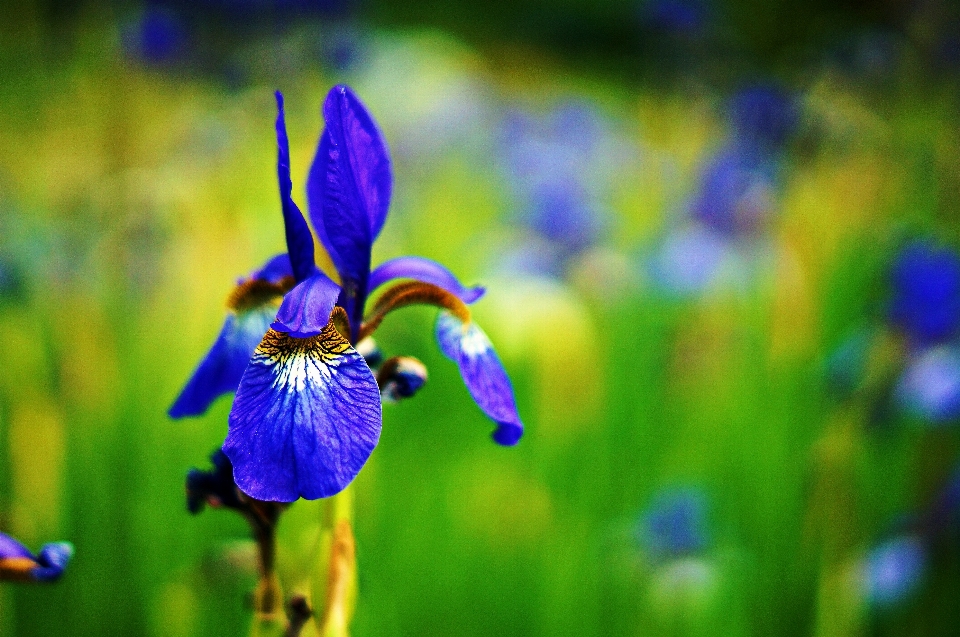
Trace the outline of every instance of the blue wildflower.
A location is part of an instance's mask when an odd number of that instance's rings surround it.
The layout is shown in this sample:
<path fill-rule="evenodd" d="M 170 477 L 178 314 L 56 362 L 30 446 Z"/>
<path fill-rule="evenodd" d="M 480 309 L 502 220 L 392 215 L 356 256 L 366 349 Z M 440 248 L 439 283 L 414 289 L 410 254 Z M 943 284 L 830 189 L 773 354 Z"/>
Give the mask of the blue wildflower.
<path fill-rule="evenodd" d="M 779 168 L 772 157 L 753 152 L 741 145 L 732 145 L 718 152 L 705 167 L 700 178 L 699 189 L 691 206 L 691 213 L 694 218 L 709 228 L 723 235 L 740 236 L 756 232 L 774 215 L 779 184 Z"/>
<path fill-rule="evenodd" d="M 734 245 L 723 236 L 699 224 L 692 225 L 676 229 L 667 236 L 649 262 L 650 272 L 657 284 L 679 295 L 697 294 L 708 290 L 718 282 L 725 266 L 736 262 Z"/>
<path fill-rule="evenodd" d="M 640 541 L 655 559 L 693 554 L 703 550 L 707 545 L 706 522 L 706 500 L 701 492 L 689 489 L 663 491 L 656 496 L 648 510 L 642 515 L 638 532 Z"/>
<path fill-rule="evenodd" d="M 866 600 L 872 605 L 878 607 L 887 607 L 903 600 L 915 592 L 921 581 L 927 560 L 927 551 L 919 537 L 907 535 L 896 537 L 881 544 L 870 551 L 863 565 L 863 574 Z"/>
<path fill-rule="evenodd" d="M 908 412 L 934 423 L 940 423 L 960 418 L 960 351 L 951 346 L 941 346 L 924 350 L 908 363 L 897 385 L 896 396 L 902 407 Z"/>
<path fill-rule="evenodd" d="M 706 28 L 709 19 L 707 8 L 704 3 L 698 0 L 651 0 L 643 5 L 641 9 L 641 21 L 644 25 L 654 31 L 666 34 L 687 35 L 696 35 Z"/>
<path fill-rule="evenodd" d="M 127 53 L 150 65 L 161 65 L 175 62 L 185 55 L 188 44 L 188 29 L 182 17 L 172 10 L 156 6 L 152 6 L 147 8 L 139 18 L 127 26 L 123 35 L 124 45 Z"/>
<path fill-rule="evenodd" d="M 344 489 L 359 472 L 378 442 L 381 426 L 381 388 L 394 381 L 388 399 L 418 390 L 415 371 L 380 368 L 387 377 L 378 378 L 355 347 L 373 333 L 389 313 L 412 304 L 431 304 L 443 310 L 436 326 L 441 350 L 458 364 L 469 391 L 482 410 L 498 424 L 493 439 L 504 445 L 516 444 L 523 432 L 507 374 L 485 334 L 472 320 L 467 304 L 480 298 L 484 288 L 463 286 L 445 267 L 424 258 L 408 256 L 390 260 L 371 271 L 371 247 L 385 222 L 392 190 L 390 155 L 374 120 L 349 87 L 337 86 L 330 92 L 322 109 L 326 123 L 308 179 L 307 190 L 310 218 L 339 275 L 339 285 L 315 266 L 313 234 L 293 198 L 282 97 L 278 92 L 278 174 L 288 250 L 239 284 L 228 304 L 231 311 L 217 341 L 171 409 L 172 417 L 202 413 L 218 394 L 236 390 L 223 452 L 233 466 L 233 478 L 242 492 L 258 500 L 285 502 L 330 496 Z M 398 279 L 406 280 L 392 285 L 367 309 L 367 298 L 375 290 Z"/>
<path fill-rule="evenodd" d="M 890 321 L 900 327 L 913 341 L 922 346 L 943 342 L 956 335 L 960 326 L 960 257 L 953 250 L 923 241 L 917 241 L 906 246 L 899 254 L 894 263 L 891 274 L 892 296 L 889 308 Z"/>
<path fill-rule="evenodd" d="M 50 582 L 58 580 L 61 576 L 73 554 L 74 550 L 70 543 L 62 542 L 45 544 L 36 555 L 31 552 L 22 544 L 8 535 L 0 533 L 0 580 Z"/>
<path fill-rule="evenodd" d="M 503 121 L 505 179 L 513 186 L 517 201 L 517 218 L 529 231 L 513 261 L 521 262 L 522 269 L 553 275 L 562 273 L 576 257 L 599 242 L 609 230 L 611 216 L 601 196 L 616 179 L 629 159 L 627 145 L 609 129 L 609 125 L 593 105 L 573 99 L 561 104 L 545 117 L 537 118 L 516 112 Z"/>
<path fill-rule="evenodd" d="M 800 114 L 795 97 L 777 85 L 759 84 L 742 89 L 732 97 L 729 107 L 729 115 L 735 137 L 739 143 L 751 146 L 762 152 L 780 150 L 796 130 Z"/>

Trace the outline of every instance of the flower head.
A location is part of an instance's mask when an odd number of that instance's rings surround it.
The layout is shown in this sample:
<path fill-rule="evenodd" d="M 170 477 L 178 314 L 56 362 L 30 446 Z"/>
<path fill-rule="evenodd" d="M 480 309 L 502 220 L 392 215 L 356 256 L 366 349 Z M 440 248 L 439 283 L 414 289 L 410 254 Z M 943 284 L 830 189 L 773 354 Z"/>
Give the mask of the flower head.
<path fill-rule="evenodd" d="M 53 582 L 60 578 L 73 554 L 74 550 L 72 544 L 65 542 L 45 544 L 38 553 L 34 554 L 21 543 L 8 535 L 0 533 L 0 580 L 47 582 Z"/>
<path fill-rule="evenodd" d="M 960 351 L 951 346 L 940 346 L 925 350 L 908 362 L 907 366 L 897 385 L 896 396 L 901 405 L 909 412 L 934 423 L 940 423 L 960 418 Z"/>
<path fill-rule="evenodd" d="M 889 308 L 889 315 L 892 322 L 899 327 L 913 340 L 921 346 L 946 341 L 956 335 L 960 326 L 960 257 L 952 250 L 928 242 L 918 241 L 906 246 L 899 254 L 893 266 L 891 275 L 892 297 Z"/>
<path fill-rule="evenodd" d="M 757 84 L 743 89 L 733 96 L 729 109 L 729 114 L 736 138 L 741 143 L 753 146 L 759 151 L 776 151 L 784 145 L 795 131 L 799 122 L 799 110 L 794 96 L 779 86 L 766 84 Z"/>
<path fill-rule="evenodd" d="M 502 444 L 515 444 L 523 434 L 510 383 L 487 337 L 472 319 L 467 305 L 482 297 L 483 288 L 463 286 L 448 269 L 423 257 L 400 257 L 371 268 L 371 248 L 386 220 L 392 191 L 391 163 L 386 144 L 373 118 L 349 87 L 339 85 L 330 91 L 322 110 L 326 124 L 307 181 L 308 214 L 319 239 L 337 269 L 339 284 L 315 267 L 313 234 L 293 198 L 282 96 L 277 93 L 278 174 L 287 250 L 238 285 L 228 304 L 230 311 L 220 336 L 171 409 L 172 417 L 202 413 L 218 394 L 236 390 L 223 453 L 233 467 L 233 479 L 241 491 L 254 499 L 285 502 L 331 496 L 347 486 L 366 462 L 380 438 L 382 396 L 393 400 L 414 394 L 426 380 L 426 369 L 406 358 L 389 359 L 374 373 L 376 348 L 365 347 L 368 359 L 353 346 L 366 341 L 390 313 L 412 304 L 430 304 L 444 310 L 437 324 L 441 349 L 458 364 L 467 387 L 481 409 L 498 424 L 493 439 Z M 386 284 L 392 284 L 368 308 L 369 295 Z"/>
<path fill-rule="evenodd" d="M 892 605 L 911 595 L 918 587 L 922 578 L 927 560 L 927 551 L 919 537 L 913 536 L 899 536 L 883 543 L 871 550 L 863 563 L 862 572 L 866 599 L 872 605 L 880 607 Z"/>
<path fill-rule="evenodd" d="M 701 492 L 689 489 L 662 491 L 641 518 L 638 532 L 640 540 L 655 559 L 687 555 L 701 551 L 707 546 L 706 522 L 706 500 Z"/>

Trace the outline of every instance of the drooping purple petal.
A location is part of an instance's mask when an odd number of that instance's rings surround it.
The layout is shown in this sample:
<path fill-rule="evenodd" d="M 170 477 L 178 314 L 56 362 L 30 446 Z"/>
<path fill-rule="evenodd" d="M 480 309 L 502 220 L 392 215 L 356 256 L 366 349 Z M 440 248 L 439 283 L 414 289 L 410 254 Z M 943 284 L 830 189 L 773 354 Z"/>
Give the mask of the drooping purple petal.
<path fill-rule="evenodd" d="M 388 281 L 395 279 L 410 278 L 435 285 L 453 294 L 466 303 L 470 304 L 480 299 L 485 292 L 485 288 L 481 286 L 467 288 L 460 283 L 453 273 L 439 263 L 426 258 L 415 256 L 403 256 L 386 261 L 373 270 L 369 280 L 368 289 L 368 295 Z"/>
<path fill-rule="evenodd" d="M 369 276 L 371 247 L 385 220 L 392 190 L 392 177 L 389 153 L 378 127 L 362 103 L 348 87 L 339 85 L 330 90 L 323 109 L 326 124 L 308 179 L 307 190 L 310 218 L 340 275 L 343 291 L 340 303 L 347 311 L 352 330 L 356 332 L 362 317 Z"/>
<path fill-rule="evenodd" d="M 16 558 L 32 558 L 32 553 L 21 543 L 12 537 L 4 533 L 0 533 L 0 560 Z"/>
<path fill-rule="evenodd" d="M 378 386 L 364 360 L 336 330 L 332 323 L 318 336 L 300 339 L 274 331 L 268 332 L 254 354 L 240 384 L 229 419 L 229 431 L 223 450 L 233 463 L 235 482 L 244 493 L 259 500 L 290 502 L 299 498 L 314 499 L 334 495 L 347 486 L 362 468 L 378 442 L 381 428 L 381 410 Z"/>
<path fill-rule="evenodd" d="M 274 330 L 287 333 L 296 337 L 304 337 L 317 335 L 326 327 L 340 293 L 340 287 L 322 272 L 318 272 L 297 285 L 284 297 L 274 322 L 269 326 Z"/>
<path fill-rule="evenodd" d="M 262 280 L 273 284 L 277 284 L 283 279 L 287 277 L 293 277 L 294 275 L 289 255 L 288 253 L 282 253 L 273 257 L 261 268 L 252 274 L 251 278 Z"/>
<path fill-rule="evenodd" d="M 72 544 L 65 542 L 60 542 L 47 544 L 42 547 L 38 555 L 34 556 L 32 552 L 19 542 L 6 534 L 0 533 L 0 580 L 51 582 L 60 578 L 74 551 Z"/>
<path fill-rule="evenodd" d="M 448 312 L 442 311 L 437 320 L 436 333 L 439 344 L 445 355 L 457 363 L 469 392 L 477 404 L 498 426 L 492 436 L 495 441 L 502 445 L 515 445 L 523 435 L 523 425 L 518 414 L 510 381 L 486 334 L 472 321 L 466 324 Z"/>
<path fill-rule="evenodd" d="M 278 147 L 278 161 L 277 166 L 281 203 L 285 227 L 286 242 L 294 276 L 297 282 L 303 281 L 316 271 L 313 236 L 300 210 L 292 199 L 292 182 L 290 174 L 290 163 L 289 144 L 286 129 L 283 96 L 278 90 L 276 96 L 278 111 L 276 122 L 276 131 Z"/>
<path fill-rule="evenodd" d="M 276 307 L 271 305 L 236 313 L 228 314 L 221 331 L 214 344 L 193 374 L 168 412 L 172 418 L 203 415 L 217 397 L 237 389 L 247 365 L 254 351 L 268 329 L 276 313 Z"/>

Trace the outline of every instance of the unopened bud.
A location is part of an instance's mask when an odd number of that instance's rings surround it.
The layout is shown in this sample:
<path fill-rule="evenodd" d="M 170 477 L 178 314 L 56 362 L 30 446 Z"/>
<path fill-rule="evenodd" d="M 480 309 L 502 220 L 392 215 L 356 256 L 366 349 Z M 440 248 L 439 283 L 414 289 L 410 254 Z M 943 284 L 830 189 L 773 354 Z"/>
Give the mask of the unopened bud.
<path fill-rule="evenodd" d="M 402 356 L 392 358 L 384 362 L 377 375 L 377 379 L 383 399 L 389 401 L 396 401 L 411 397 L 426 383 L 428 375 L 426 367 L 417 358 Z"/>

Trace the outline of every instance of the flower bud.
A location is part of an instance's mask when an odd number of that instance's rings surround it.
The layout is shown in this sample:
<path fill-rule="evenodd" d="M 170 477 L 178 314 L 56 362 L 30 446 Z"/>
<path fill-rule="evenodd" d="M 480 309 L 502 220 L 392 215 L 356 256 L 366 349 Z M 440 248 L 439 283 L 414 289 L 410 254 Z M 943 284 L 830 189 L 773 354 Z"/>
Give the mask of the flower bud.
<path fill-rule="evenodd" d="M 428 375 L 426 367 L 417 358 L 402 356 L 392 358 L 384 362 L 377 375 L 377 379 L 383 399 L 389 401 L 396 401 L 413 396 L 426 383 Z"/>

